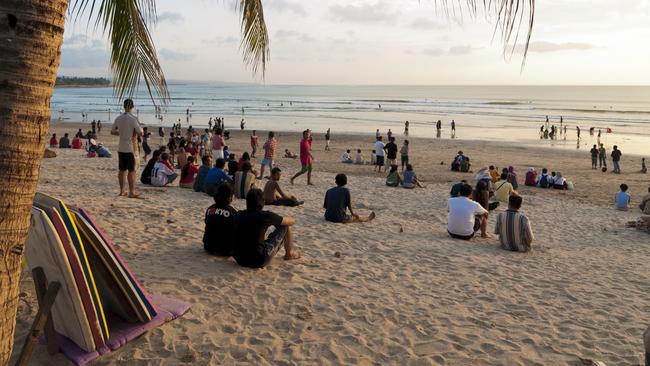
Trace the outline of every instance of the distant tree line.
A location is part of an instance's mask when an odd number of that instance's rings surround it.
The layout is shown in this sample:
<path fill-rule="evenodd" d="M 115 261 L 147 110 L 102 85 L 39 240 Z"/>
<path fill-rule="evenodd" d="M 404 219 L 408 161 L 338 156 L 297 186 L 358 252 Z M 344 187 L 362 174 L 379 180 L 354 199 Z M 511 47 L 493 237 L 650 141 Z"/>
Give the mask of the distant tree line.
<path fill-rule="evenodd" d="M 77 77 L 57 76 L 55 86 L 59 87 L 72 86 L 95 86 L 107 87 L 111 85 L 111 81 L 109 79 L 100 77 Z"/>

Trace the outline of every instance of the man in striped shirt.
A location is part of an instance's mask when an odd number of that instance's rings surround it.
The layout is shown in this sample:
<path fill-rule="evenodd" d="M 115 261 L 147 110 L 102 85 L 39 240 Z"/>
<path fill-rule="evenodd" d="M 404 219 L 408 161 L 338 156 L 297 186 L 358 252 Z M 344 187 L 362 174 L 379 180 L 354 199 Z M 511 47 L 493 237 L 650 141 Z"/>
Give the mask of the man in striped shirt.
<path fill-rule="evenodd" d="M 266 166 L 268 165 L 270 170 L 273 169 L 273 165 L 275 157 L 275 153 L 277 145 L 277 141 L 274 136 L 274 132 L 270 131 L 268 134 L 268 139 L 263 146 L 264 152 L 264 158 L 261 163 L 260 175 L 256 178 L 262 180 L 264 176 L 265 165 Z"/>
<path fill-rule="evenodd" d="M 501 247 L 506 250 L 522 252 L 528 252 L 531 248 L 531 244 L 534 238 L 528 218 L 524 215 L 518 212 L 521 207 L 523 200 L 521 196 L 512 194 L 509 198 L 509 205 L 507 211 L 497 214 L 495 229 L 495 234 L 499 235 Z"/>

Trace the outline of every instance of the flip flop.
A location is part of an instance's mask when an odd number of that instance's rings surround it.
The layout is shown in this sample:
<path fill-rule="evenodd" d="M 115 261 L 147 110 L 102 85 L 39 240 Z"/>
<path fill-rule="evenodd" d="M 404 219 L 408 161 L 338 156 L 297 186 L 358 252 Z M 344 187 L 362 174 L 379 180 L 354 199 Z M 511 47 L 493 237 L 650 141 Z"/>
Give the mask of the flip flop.
<path fill-rule="evenodd" d="M 144 197 L 140 196 L 142 195 L 136 194 L 134 195 L 129 195 L 128 198 L 137 199 L 144 199 Z"/>

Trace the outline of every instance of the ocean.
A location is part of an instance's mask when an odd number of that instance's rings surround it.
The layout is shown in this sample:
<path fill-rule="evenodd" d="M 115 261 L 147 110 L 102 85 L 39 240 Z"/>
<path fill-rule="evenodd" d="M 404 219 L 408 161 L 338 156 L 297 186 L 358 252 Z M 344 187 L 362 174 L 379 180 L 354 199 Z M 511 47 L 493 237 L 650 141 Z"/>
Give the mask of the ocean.
<path fill-rule="evenodd" d="M 587 150 L 600 140 L 608 147 L 618 144 L 624 154 L 650 155 L 650 86 L 324 86 L 231 84 L 204 82 L 170 82 L 171 103 L 163 107 L 163 121 L 156 119 L 154 104 L 142 89 L 134 98 L 137 115 L 143 124 L 153 126 L 163 125 L 168 126 L 179 121 L 186 127 L 190 124 L 196 128 L 207 126 L 210 117 L 224 117 L 228 129 L 238 129 L 243 117 L 247 129 L 286 131 L 299 131 L 309 128 L 319 134 L 331 128 L 334 140 L 337 133 L 360 133 L 374 136 L 376 128 L 384 135 L 390 128 L 398 137 L 404 132 L 404 121 L 409 121 L 409 135 L 420 137 L 492 140 L 497 142 Z M 114 98 L 112 88 L 55 88 L 51 103 L 53 122 L 80 122 L 82 112 L 88 113 L 88 120 L 98 119 L 104 122 L 111 120 L 120 112 L 121 102 Z M 567 134 L 559 134 L 555 140 L 540 137 L 540 128 L 544 123 L 549 116 L 549 126 L 560 128 L 560 116 L 567 128 Z M 438 120 L 442 121 L 442 133 L 437 137 L 435 125 Z M 452 136 L 450 125 L 453 119 L 456 124 L 456 134 Z M 581 128 L 581 139 L 577 140 L 576 125 Z M 593 127 L 593 136 L 588 132 Z M 602 134 L 599 140 L 598 129 Z"/>

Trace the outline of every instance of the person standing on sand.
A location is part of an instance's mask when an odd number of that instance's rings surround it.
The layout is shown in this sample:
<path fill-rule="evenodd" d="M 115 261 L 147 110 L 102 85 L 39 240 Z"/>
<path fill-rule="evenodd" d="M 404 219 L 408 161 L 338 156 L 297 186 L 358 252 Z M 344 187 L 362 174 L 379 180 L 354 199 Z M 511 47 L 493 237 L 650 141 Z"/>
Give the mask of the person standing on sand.
<path fill-rule="evenodd" d="M 243 131 L 245 128 L 245 122 L 243 118 L 242 117 L 240 124 L 240 129 Z"/>
<path fill-rule="evenodd" d="M 251 154 L 251 158 L 255 158 L 255 153 L 257 152 L 258 144 L 258 138 L 256 134 L 256 130 L 253 130 L 250 140 L 251 150 L 252 150 Z"/>
<path fill-rule="evenodd" d="M 302 169 L 293 176 L 290 181 L 293 186 L 295 179 L 299 176 L 303 174 L 307 173 L 307 185 L 314 185 L 311 183 L 312 165 L 313 157 L 311 153 L 311 144 L 310 142 L 311 132 L 308 128 L 307 130 L 303 131 L 303 137 L 300 143 L 300 158 Z"/>
<path fill-rule="evenodd" d="M 217 162 L 217 159 L 225 159 L 223 150 L 224 149 L 225 143 L 223 136 L 223 131 L 218 128 L 213 136 L 212 141 L 212 153 L 213 161 Z"/>
<path fill-rule="evenodd" d="M 497 215 L 494 233 L 499 236 L 502 249 L 518 252 L 527 252 L 531 250 L 531 245 L 534 239 L 534 236 L 528 218 L 519 212 L 523 201 L 522 197 L 518 195 L 510 195 L 508 203 L 508 209 L 504 212 L 502 212 Z"/>
<path fill-rule="evenodd" d="M 577 139 L 580 140 L 580 135 L 581 131 L 579 126 L 576 126 L 576 129 Z"/>
<path fill-rule="evenodd" d="M 129 190 L 128 195 L 129 198 L 142 198 L 135 190 L 135 185 L 136 175 L 135 170 L 136 164 L 134 152 L 133 140 L 133 136 L 142 137 L 143 131 L 136 117 L 130 114 L 134 107 L 134 102 L 130 99 L 126 99 L 123 104 L 125 112 L 116 118 L 111 129 L 111 134 L 119 137 L 118 154 L 119 158 L 118 167 L 119 171 L 118 178 L 120 189 L 119 196 L 126 196 L 125 187 L 125 178 L 127 178 Z"/>
<path fill-rule="evenodd" d="M 382 136 L 378 136 L 376 141 L 375 144 L 375 152 L 376 158 L 375 167 L 375 171 L 381 173 L 381 170 L 384 165 L 385 146 L 383 142 L 382 141 Z"/>
<path fill-rule="evenodd" d="M 614 145 L 611 154 L 613 165 L 613 173 L 620 174 L 621 172 L 619 162 L 620 164 L 620 159 L 622 155 L 621 151 L 619 150 L 617 145 Z"/>
<path fill-rule="evenodd" d="M 408 136 L 409 134 L 409 121 L 406 121 L 405 123 L 404 132 L 404 136 Z"/>
<path fill-rule="evenodd" d="M 263 146 L 264 152 L 264 159 L 262 159 L 261 164 L 260 174 L 257 179 L 263 179 L 264 175 L 265 166 L 269 166 L 269 170 L 273 169 L 276 148 L 277 146 L 277 141 L 274 136 L 274 132 L 270 131 L 268 134 L 268 138 L 266 142 L 265 142 Z"/>
<path fill-rule="evenodd" d="M 596 144 L 594 144 L 591 150 L 590 150 L 592 166 L 592 169 L 597 169 L 597 160 L 598 162 L 599 151 Z"/>
<path fill-rule="evenodd" d="M 324 201 L 325 219 L 328 221 L 336 223 L 348 223 L 367 222 L 373 220 L 376 216 L 374 212 L 371 212 L 369 216 L 365 217 L 360 216 L 353 211 L 350 192 L 346 186 L 347 182 L 347 176 L 344 174 L 339 174 L 335 177 L 336 187 L 331 188 L 326 192 Z M 347 215 L 347 210 L 350 210 L 350 215 Z"/>
<path fill-rule="evenodd" d="M 607 168 L 607 164 L 606 160 L 607 152 L 604 146 L 605 145 L 601 143 L 599 149 L 599 168 Z"/>
<path fill-rule="evenodd" d="M 326 142 L 325 151 L 329 151 L 330 150 L 330 146 L 331 132 L 329 127 L 325 135 Z"/>

